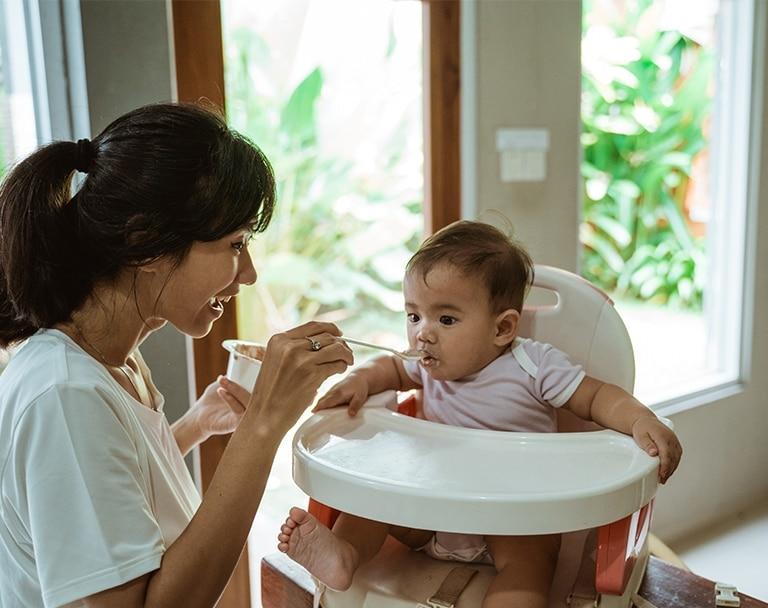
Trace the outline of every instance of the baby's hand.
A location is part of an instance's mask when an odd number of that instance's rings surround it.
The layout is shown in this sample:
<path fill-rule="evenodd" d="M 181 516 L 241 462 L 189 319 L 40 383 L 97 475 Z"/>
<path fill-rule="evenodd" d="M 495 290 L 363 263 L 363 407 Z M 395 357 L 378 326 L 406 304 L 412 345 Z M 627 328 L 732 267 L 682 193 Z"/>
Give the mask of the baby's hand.
<path fill-rule="evenodd" d="M 637 444 L 651 456 L 658 456 L 660 460 L 659 471 L 659 480 L 662 484 L 666 482 L 678 466 L 682 452 L 682 447 L 675 433 L 655 417 L 643 416 L 633 423 L 632 434 Z"/>
<path fill-rule="evenodd" d="M 332 387 L 318 402 L 312 411 L 316 412 L 320 410 L 336 407 L 342 405 L 348 405 L 348 414 L 354 417 L 366 400 L 369 392 L 369 388 L 367 380 L 360 374 L 352 373 Z"/>

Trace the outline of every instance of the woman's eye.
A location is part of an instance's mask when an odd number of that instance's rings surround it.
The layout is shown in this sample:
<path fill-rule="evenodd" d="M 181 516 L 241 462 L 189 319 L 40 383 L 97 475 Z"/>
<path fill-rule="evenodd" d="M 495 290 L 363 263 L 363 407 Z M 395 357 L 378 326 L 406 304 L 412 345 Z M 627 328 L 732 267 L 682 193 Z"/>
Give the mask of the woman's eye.
<path fill-rule="evenodd" d="M 242 251 L 244 249 L 245 245 L 245 241 L 239 241 L 232 244 L 233 249 L 235 249 L 238 253 Z"/>
<path fill-rule="evenodd" d="M 439 320 L 441 324 L 446 325 L 453 325 L 456 321 L 457 320 L 453 317 L 445 315 L 441 316 Z"/>
<path fill-rule="evenodd" d="M 414 313 L 409 313 L 407 316 L 408 321 L 411 323 L 417 323 L 420 319 L 418 315 Z"/>

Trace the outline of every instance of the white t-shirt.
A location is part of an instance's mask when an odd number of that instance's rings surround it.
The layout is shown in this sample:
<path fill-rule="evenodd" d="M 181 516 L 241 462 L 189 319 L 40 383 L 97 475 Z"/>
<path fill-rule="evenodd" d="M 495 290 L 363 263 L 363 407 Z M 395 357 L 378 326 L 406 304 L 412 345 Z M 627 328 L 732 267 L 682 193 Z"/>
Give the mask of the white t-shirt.
<path fill-rule="evenodd" d="M 0 604 L 1 608 L 81 606 L 80 599 L 131 580 L 158 568 L 164 552 L 188 525 L 201 500 L 162 411 L 162 397 L 153 386 L 139 353 L 135 354 L 141 365 L 158 411 L 153 411 L 130 396 L 103 367 L 61 331 L 43 329 L 22 345 L 0 377 Z"/>

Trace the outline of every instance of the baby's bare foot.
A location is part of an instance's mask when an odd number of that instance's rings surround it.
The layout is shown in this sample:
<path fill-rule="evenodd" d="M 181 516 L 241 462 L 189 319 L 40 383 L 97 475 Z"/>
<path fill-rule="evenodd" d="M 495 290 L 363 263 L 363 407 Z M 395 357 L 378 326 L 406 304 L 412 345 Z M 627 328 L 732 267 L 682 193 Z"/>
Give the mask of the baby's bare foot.
<path fill-rule="evenodd" d="M 312 575 L 332 589 L 343 591 L 350 587 L 358 559 L 357 552 L 351 544 L 335 536 L 332 531 L 317 521 L 315 517 L 301 509 L 293 506 L 278 536 L 278 549 L 306 568 Z"/>

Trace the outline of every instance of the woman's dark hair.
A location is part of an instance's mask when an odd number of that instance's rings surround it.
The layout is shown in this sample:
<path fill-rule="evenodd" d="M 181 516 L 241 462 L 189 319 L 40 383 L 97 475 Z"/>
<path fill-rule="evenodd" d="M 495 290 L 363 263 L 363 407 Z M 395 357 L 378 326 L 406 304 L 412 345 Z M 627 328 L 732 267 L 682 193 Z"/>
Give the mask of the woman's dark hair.
<path fill-rule="evenodd" d="M 24 339 L 40 329 L 65 321 L 84 303 L 98 281 L 112 281 L 124 268 L 135 267 L 166 256 L 180 264 L 195 241 L 214 241 L 240 229 L 261 233 L 269 224 L 275 201 L 275 184 L 271 165 L 262 152 L 249 140 L 227 127 L 221 115 L 196 105 L 159 104 L 142 107 L 119 117 L 91 141 L 55 142 L 42 147 L 15 166 L 0 186 L 0 345 L 5 346 Z M 78 191 L 71 197 L 72 177 L 76 169 L 88 173 Z"/>
<path fill-rule="evenodd" d="M 449 264 L 466 276 L 477 277 L 487 288 L 492 310 L 498 312 L 511 308 L 521 313 L 525 296 L 534 279 L 533 263 L 525 248 L 491 225 L 479 222 L 462 220 L 450 224 L 426 239 L 419 249 L 407 263 L 406 272 L 418 272 L 426 283 L 428 272 L 442 263 Z"/>

